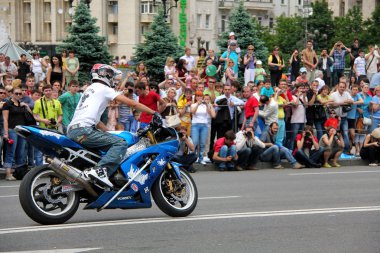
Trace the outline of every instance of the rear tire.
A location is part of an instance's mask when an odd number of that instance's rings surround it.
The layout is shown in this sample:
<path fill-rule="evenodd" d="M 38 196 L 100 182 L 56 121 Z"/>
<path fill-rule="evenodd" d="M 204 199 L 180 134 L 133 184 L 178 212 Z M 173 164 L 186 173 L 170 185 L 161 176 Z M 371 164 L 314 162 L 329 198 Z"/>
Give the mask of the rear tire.
<path fill-rule="evenodd" d="M 183 217 L 187 216 L 192 213 L 195 208 L 197 204 L 198 196 L 197 188 L 194 181 L 188 172 L 182 170 L 180 171 L 182 182 L 186 184 L 184 187 L 180 187 L 176 194 L 172 193 L 168 193 L 169 186 L 165 183 L 169 181 L 175 180 L 178 178 L 172 178 L 172 175 L 166 170 L 164 170 L 154 183 L 152 187 L 152 196 L 155 202 L 160 209 L 161 210 L 168 215 L 174 217 Z"/>
<path fill-rule="evenodd" d="M 79 194 L 78 192 L 61 193 L 59 196 L 50 194 L 51 189 L 50 184 L 52 178 L 56 178 L 63 179 L 46 165 L 34 168 L 28 173 L 25 176 L 21 183 L 19 190 L 19 197 L 20 203 L 24 211 L 30 218 L 38 223 L 45 225 L 58 224 L 64 223 L 72 217 L 78 209 L 80 201 Z"/>

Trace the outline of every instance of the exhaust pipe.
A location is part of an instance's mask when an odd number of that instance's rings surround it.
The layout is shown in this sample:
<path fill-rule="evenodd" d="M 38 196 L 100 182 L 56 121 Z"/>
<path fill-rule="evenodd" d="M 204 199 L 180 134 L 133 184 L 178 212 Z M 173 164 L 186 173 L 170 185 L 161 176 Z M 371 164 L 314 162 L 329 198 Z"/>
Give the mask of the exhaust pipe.
<path fill-rule="evenodd" d="M 55 172 L 69 181 L 79 183 L 90 195 L 94 197 L 98 197 L 98 195 L 92 187 L 90 183 L 81 178 L 82 174 L 81 171 L 78 170 L 68 165 L 56 158 L 46 158 L 47 162 L 50 164 L 50 168 L 55 171 Z"/>

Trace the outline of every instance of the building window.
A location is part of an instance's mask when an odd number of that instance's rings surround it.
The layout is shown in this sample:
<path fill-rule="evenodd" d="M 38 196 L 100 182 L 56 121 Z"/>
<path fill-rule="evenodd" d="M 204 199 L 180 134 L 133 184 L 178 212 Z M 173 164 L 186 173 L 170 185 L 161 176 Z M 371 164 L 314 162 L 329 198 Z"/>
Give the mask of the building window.
<path fill-rule="evenodd" d="M 112 33 L 113 35 L 117 35 L 118 33 L 118 25 L 114 23 L 113 25 L 112 23 Z"/>
<path fill-rule="evenodd" d="M 302 5 L 302 0 L 298 0 L 298 5 Z"/>
<path fill-rule="evenodd" d="M 272 28 L 273 28 L 273 24 L 274 20 L 273 18 L 269 18 L 269 27 Z"/>
<path fill-rule="evenodd" d="M 206 16 L 205 23 L 205 28 L 208 29 L 210 28 L 210 16 L 212 16 L 207 14 Z"/>
<path fill-rule="evenodd" d="M 118 2 L 116 1 L 110 1 L 109 3 L 108 1 L 109 8 L 111 13 L 114 14 L 118 14 Z"/>
<path fill-rule="evenodd" d="M 257 17 L 258 24 L 261 25 L 262 25 L 262 17 Z"/>
<path fill-rule="evenodd" d="M 225 32 L 226 30 L 226 24 L 227 16 L 226 15 L 222 15 L 221 18 L 221 32 Z"/>
<path fill-rule="evenodd" d="M 154 13 L 153 3 L 150 1 L 144 1 L 142 2 L 141 3 L 141 14 L 149 14 Z"/>
<path fill-rule="evenodd" d="M 202 21 L 202 14 L 197 14 L 197 28 L 201 28 L 202 27 L 202 23 L 201 25 Z"/>
<path fill-rule="evenodd" d="M 285 0 L 281 0 L 281 4 L 285 4 Z"/>

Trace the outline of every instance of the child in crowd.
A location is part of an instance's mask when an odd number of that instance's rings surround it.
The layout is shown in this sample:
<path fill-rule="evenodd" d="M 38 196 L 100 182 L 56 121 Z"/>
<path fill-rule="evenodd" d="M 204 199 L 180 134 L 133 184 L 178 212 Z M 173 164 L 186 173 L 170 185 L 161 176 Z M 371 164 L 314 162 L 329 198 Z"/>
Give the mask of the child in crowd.
<path fill-rule="evenodd" d="M 324 126 L 325 130 L 326 129 L 330 127 L 332 127 L 336 130 L 337 130 L 340 123 L 339 117 L 337 117 L 335 110 L 332 110 L 332 108 L 329 112 L 329 118 L 325 121 Z"/>
<path fill-rule="evenodd" d="M 257 85 L 259 81 L 264 81 L 264 80 L 267 75 L 264 68 L 262 68 L 262 62 L 263 61 L 259 60 L 256 62 L 255 75 L 255 82 Z"/>
<path fill-rule="evenodd" d="M 136 133 L 139 128 L 140 128 L 140 117 L 141 113 L 140 112 L 135 110 L 133 113 L 133 117 L 130 130 L 131 133 Z"/>
<path fill-rule="evenodd" d="M 108 107 L 108 116 L 107 125 L 106 125 L 108 130 L 113 131 L 117 130 L 116 129 L 116 126 L 118 121 L 119 115 L 118 105 L 117 105 L 115 100 L 111 101 Z"/>
<path fill-rule="evenodd" d="M 270 80 L 267 80 L 264 84 L 264 85 L 261 90 L 260 93 L 260 95 L 263 95 L 269 97 L 267 98 L 271 98 L 274 94 L 274 91 L 272 86 L 271 85 Z"/>

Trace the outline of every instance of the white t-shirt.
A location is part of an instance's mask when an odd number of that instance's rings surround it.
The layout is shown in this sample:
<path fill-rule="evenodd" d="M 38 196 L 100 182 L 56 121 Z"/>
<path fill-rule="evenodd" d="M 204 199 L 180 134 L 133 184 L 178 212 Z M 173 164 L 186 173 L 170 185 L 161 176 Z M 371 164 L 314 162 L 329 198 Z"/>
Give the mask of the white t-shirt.
<path fill-rule="evenodd" d="M 336 103 L 341 103 L 348 99 L 353 100 L 349 92 L 345 91 L 344 90 L 343 95 L 340 95 L 339 91 L 335 91 L 337 92 L 333 92 L 330 96 L 330 99 L 334 101 Z M 343 113 L 343 112 L 340 105 L 337 109 L 335 109 L 337 116 L 343 117 L 347 117 L 347 113 Z"/>
<path fill-rule="evenodd" d="M 374 55 L 366 54 L 366 57 L 368 57 L 368 58 L 366 62 L 367 72 L 370 73 L 376 73 L 378 72 L 377 69 L 378 58 L 380 57 L 376 49 L 373 54 Z"/>
<path fill-rule="evenodd" d="M 196 112 L 192 114 L 192 124 L 198 123 L 207 124 L 208 124 L 208 118 L 210 117 L 208 113 L 207 112 L 207 106 L 204 104 L 200 104 L 198 107 Z M 191 105 L 191 109 L 195 108 L 198 105 L 195 103 Z"/>
<path fill-rule="evenodd" d="M 42 70 L 42 64 L 40 59 L 32 59 L 32 72 L 35 73 L 40 73 L 44 72 Z"/>
<path fill-rule="evenodd" d="M 356 66 L 356 70 L 359 75 L 366 75 L 366 69 L 365 71 L 366 65 L 366 63 L 365 58 L 359 56 L 355 59 L 354 63 Z"/>
<path fill-rule="evenodd" d="M 195 59 L 194 57 L 190 55 L 190 56 L 185 55 L 180 58 L 181 59 L 185 59 L 187 64 L 185 66 L 188 71 L 189 71 L 193 68 L 195 67 Z"/>
<path fill-rule="evenodd" d="M 82 127 L 90 127 L 95 125 L 99 123 L 102 114 L 106 108 L 109 102 L 116 98 L 120 93 L 109 87 L 101 83 L 92 83 L 86 90 L 82 95 L 79 102 L 77 106 L 72 120 L 68 127 L 68 129 L 73 125 L 78 124 Z"/>
<path fill-rule="evenodd" d="M 292 106 L 292 110 L 291 123 L 305 123 L 306 121 L 306 111 L 305 106 L 307 106 L 308 102 L 307 96 L 303 94 L 300 96 L 303 102 L 303 104 L 299 99 L 298 105 L 294 106 Z M 297 96 L 293 96 L 293 101 L 295 101 L 297 100 Z"/>

